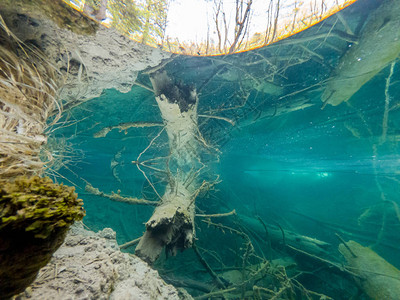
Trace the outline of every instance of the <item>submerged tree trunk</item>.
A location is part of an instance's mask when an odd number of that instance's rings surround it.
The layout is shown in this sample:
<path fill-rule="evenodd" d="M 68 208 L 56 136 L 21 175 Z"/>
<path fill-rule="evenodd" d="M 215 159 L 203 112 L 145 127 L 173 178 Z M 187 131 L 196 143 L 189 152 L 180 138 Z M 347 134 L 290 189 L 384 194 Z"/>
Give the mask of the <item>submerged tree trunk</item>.
<path fill-rule="evenodd" d="M 377 10 L 370 15 L 362 31 L 358 43 L 353 45 L 350 49 L 340 60 L 339 64 L 332 74 L 328 81 L 324 92 L 321 99 L 325 105 L 330 104 L 334 106 L 341 104 L 343 101 L 347 101 L 366 83 L 392 62 L 396 60 L 400 54 L 400 2 L 397 0 L 385 0 Z"/>
<path fill-rule="evenodd" d="M 202 146 L 199 142 L 199 132 L 197 122 L 198 117 L 197 113 L 198 99 L 195 89 L 174 83 L 164 71 L 151 74 L 151 80 L 156 96 L 156 100 L 161 112 L 169 142 L 170 154 L 167 162 L 168 184 L 160 204 L 155 210 L 152 216 L 146 224 L 146 231 L 136 249 L 136 254 L 151 264 L 158 258 L 165 246 L 168 252 L 175 254 L 178 249 L 183 250 L 192 246 L 194 234 L 195 199 L 201 186 L 197 177 L 204 165 L 200 162 L 199 151 Z"/>
<path fill-rule="evenodd" d="M 344 267 L 349 269 L 352 273 L 356 275 L 354 278 L 364 292 L 372 299 L 400 299 L 400 271 L 371 249 L 363 246 L 354 241 L 351 240 L 339 245 L 339 250 L 348 263 Z"/>

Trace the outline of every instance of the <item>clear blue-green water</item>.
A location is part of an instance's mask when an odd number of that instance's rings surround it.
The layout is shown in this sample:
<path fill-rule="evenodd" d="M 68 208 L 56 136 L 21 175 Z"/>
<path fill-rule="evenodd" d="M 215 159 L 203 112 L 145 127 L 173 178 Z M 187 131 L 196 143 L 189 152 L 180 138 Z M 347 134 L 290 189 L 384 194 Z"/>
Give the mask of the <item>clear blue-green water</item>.
<path fill-rule="evenodd" d="M 289 253 L 279 242 L 270 249 L 264 237 L 260 219 L 268 225 L 321 240 L 330 244 L 326 258 L 340 264 L 344 261 L 337 248 L 340 242 L 336 234 L 346 240 L 354 240 L 365 246 L 369 246 L 393 265 L 400 269 L 400 220 L 399 207 L 400 175 L 399 171 L 400 111 L 400 66 L 396 64 L 392 75 L 389 79 L 390 65 L 386 66 L 347 101 L 337 106 L 327 105 L 323 110 L 320 98 L 327 80 L 352 42 L 334 35 L 323 38 L 311 38 L 330 31 L 342 33 L 346 31 L 342 23 L 334 15 L 322 23 L 279 43 L 258 50 L 226 57 L 199 58 L 193 57 L 178 57 L 166 66 L 167 73 L 178 82 L 194 86 L 199 90 L 199 114 L 223 117 L 235 121 L 235 126 L 221 119 L 199 118 L 199 128 L 206 141 L 220 151 L 203 158 L 208 167 L 206 178 L 214 178 L 218 175 L 221 182 L 196 199 L 197 212 L 205 214 L 225 213 L 235 209 L 238 215 L 214 220 L 218 223 L 249 233 L 253 241 L 256 254 L 271 259 L 291 255 L 300 260 L 299 265 L 307 260 Z M 106 90 L 101 97 L 89 101 L 71 110 L 65 118 L 73 125 L 54 131 L 54 138 L 64 139 L 75 149 L 70 164 L 58 171 L 63 177 L 56 180 L 73 183 L 84 202 L 87 214 L 83 222 L 94 231 L 111 226 L 117 233 L 117 240 L 121 244 L 141 236 L 145 229 L 144 224 L 152 214 L 153 207 L 114 202 L 106 198 L 88 193 L 84 189 L 87 182 L 107 194 L 118 191 L 121 195 L 156 200 L 157 196 L 141 172 L 132 163 L 160 131 L 160 127 L 132 128 L 123 133 L 115 129 L 102 138 L 94 138 L 93 134 L 103 128 L 126 122 L 163 122 L 152 92 L 135 85 L 129 93 L 123 94 L 113 90 Z M 241 237 L 206 225 L 201 218 L 196 218 L 196 243 L 211 266 L 216 269 L 239 266 L 243 244 Z M 314 274 L 299 279 L 305 287 L 338 299 L 368 299 L 366 295 L 358 292 L 355 283 L 328 270 L 316 275 L 318 262 L 309 262 L 301 267 Z M 212 286 L 212 279 L 197 260 L 192 250 L 188 249 L 175 257 L 163 258 L 155 265 L 167 280 L 185 279 Z M 362 0 L 341 12 L 356 35 L 367 15 L 374 11 L 376 2 Z M 168 155 L 168 142 L 165 131 L 141 158 L 146 159 Z M 156 189 L 161 193 L 165 187 L 165 178 L 150 169 L 145 172 Z M 256 89 L 257 84 L 265 80 L 272 82 L 277 86 L 268 93 Z M 382 137 L 386 99 L 389 99 L 386 139 Z M 151 87 L 147 74 L 139 74 L 137 81 Z M 200 295 L 205 289 L 188 289 L 194 295 Z"/>

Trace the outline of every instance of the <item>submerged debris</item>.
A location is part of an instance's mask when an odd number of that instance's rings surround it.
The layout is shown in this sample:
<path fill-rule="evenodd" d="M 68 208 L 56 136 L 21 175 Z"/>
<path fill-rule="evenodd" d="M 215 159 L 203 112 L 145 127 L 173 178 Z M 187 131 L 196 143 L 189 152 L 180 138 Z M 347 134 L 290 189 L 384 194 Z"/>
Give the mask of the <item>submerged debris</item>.
<path fill-rule="evenodd" d="M 94 188 L 90 183 L 87 183 L 85 187 L 85 191 L 91 194 L 107 198 L 111 200 L 119 202 L 123 202 L 131 204 L 137 204 L 155 206 L 159 203 L 157 201 L 153 201 L 142 199 L 141 199 L 134 197 L 124 197 L 117 193 L 112 192 L 111 194 L 107 194 L 103 192 L 101 192 L 98 188 Z"/>
<path fill-rule="evenodd" d="M 75 220 L 81 220 L 85 213 L 82 207 L 82 200 L 78 199 L 72 187 L 55 184 L 48 178 L 41 178 L 36 176 L 29 179 L 22 177 L 17 179 L 12 183 L 7 183 L 0 187 L 0 299 L 7 298 L 24 290 L 35 278 L 40 268 L 46 265 L 49 261 L 53 252 L 61 245 L 68 229 Z"/>
<path fill-rule="evenodd" d="M 400 53 L 400 32 L 398 29 L 400 26 L 400 2 L 396 0 L 386 0 L 376 11 L 372 13 L 364 27 L 358 43 L 353 44 L 348 52 L 343 56 L 328 83 L 322 97 L 324 104 L 338 105 L 344 101 L 347 101 L 366 83 L 398 57 Z"/>
<path fill-rule="evenodd" d="M 344 244 L 339 244 L 339 250 L 345 258 L 347 262 L 347 268 L 358 276 L 356 280 L 360 286 L 371 299 L 400 299 L 400 271 L 376 253 L 371 249 L 363 246 L 354 241 L 349 241 Z"/>
<path fill-rule="evenodd" d="M 108 133 L 114 129 L 118 129 L 120 133 L 121 132 L 124 131 L 126 135 L 129 128 L 134 128 L 155 127 L 160 127 L 164 125 L 162 123 L 146 122 L 124 122 L 126 123 L 121 123 L 117 125 L 105 127 L 99 131 L 93 134 L 93 137 L 96 138 L 106 137 Z"/>

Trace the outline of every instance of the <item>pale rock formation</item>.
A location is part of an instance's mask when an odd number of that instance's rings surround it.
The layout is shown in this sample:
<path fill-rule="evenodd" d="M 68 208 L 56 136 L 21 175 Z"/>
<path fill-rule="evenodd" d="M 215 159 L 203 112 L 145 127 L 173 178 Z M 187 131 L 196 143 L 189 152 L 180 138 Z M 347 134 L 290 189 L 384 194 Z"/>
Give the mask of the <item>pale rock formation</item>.
<path fill-rule="evenodd" d="M 35 282 L 21 295 L 16 299 L 50 299 L 108 299 L 112 300 L 137 299 L 143 300 L 148 299 L 193 299 L 184 291 L 179 291 L 171 285 L 166 284 L 159 276 L 157 271 L 153 270 L 148 264 L 137 257 L 120 251 L 115 239 L 116 234 L 112 229 L 108 228 L 96 233 L 84 229 L 82 225 L 74 225 L 66 238 L 64 243 L 54 254 L 52 259 L 48 265 L 41 269 Z"/>
<path fill-rule="evenodd" d="M 3 7 L 0 3 L 0 11 L 11 31 L 22 41 L 38 47 L 44 52 L 48 61 L 61 71 L 62 79 L 65 83 L 61 90 L 61 99 L 68 102 L 85 101 L 100 96 L 104 89 L 116 89 L 121 92 L 125 93 L 130 91 L 136 79 L 138 72 L 147 68 L 159 65 L 163 59 L 169 58 L 172 54 L 136 42 L 122 35 L 114 29 L 100 25 L 94 35 L 78 34 L 67 29 L 58 27 L 53 21 L 46 18 L 34 11 L 24 14 L 13 12 L 11 7 Z"/>

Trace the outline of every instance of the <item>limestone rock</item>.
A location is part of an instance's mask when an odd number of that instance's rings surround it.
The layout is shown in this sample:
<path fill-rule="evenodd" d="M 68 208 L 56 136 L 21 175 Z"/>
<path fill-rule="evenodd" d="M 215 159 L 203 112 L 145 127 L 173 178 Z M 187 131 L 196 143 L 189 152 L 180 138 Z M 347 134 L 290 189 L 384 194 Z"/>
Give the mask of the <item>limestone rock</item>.
<path fill-rule="evenodd" d="M 61 91 L 61 98 L 66 101 L 83 101 L 100 96 L 104 89 L 115 89 L 124 93 L 130 91 L 139 71 L 159 65 L 163 59 L 169 58 L 172 54 L 139 43 L 129 39 L 113 29 L 100 25 L 94 34 L 78 34 L 65 28 L 60 28 L 51 20 L 40 15 L 36 11 L 20 13 L 7 6 L 3 2 L 0 6 L 0 12 L 10 30 L 22 41 L 29 45 L 37 47 L 45 53 L 46 57 L 61 73 L 62 79 L 65 83 Z"/>
<path fill-rule="evenodd" d="M 120 300 L 129 299 L 191 299 L 190 295 L 182 296 L 180 292 L 171 285 L 166 284 L 159 276 L 157 271 L 150 268 L 147 263 L 135 256 L 120 252 L 115 237 L 115 233 L 112 229 L 107 228 L 97 234 L 86 230 L 80 225 L 74 225 L 66 238 L 64 243 L 54 255 L 49 264 L 40 271 L 36 281 L 17 299 L 50 299 L 116 299 Z"/>

